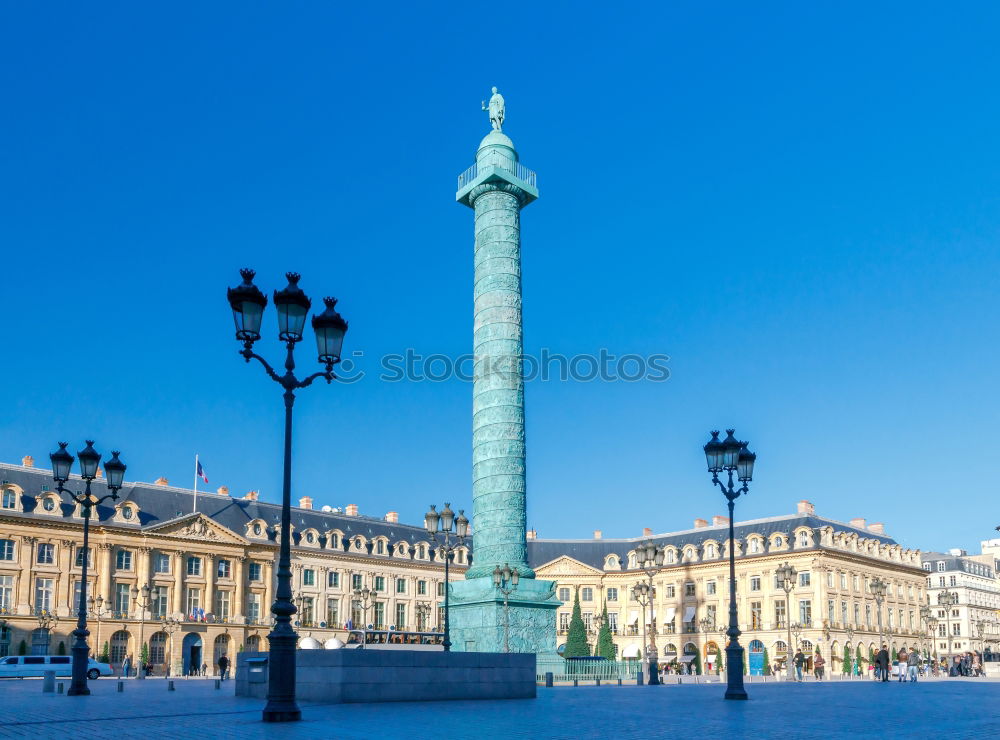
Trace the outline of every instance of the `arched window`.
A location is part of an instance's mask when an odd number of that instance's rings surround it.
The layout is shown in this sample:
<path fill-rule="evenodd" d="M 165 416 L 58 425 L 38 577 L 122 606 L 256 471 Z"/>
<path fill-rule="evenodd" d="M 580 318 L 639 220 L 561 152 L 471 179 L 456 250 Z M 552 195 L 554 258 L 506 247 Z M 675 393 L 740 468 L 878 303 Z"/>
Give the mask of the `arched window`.
<path fill-rule="evenodd" d="M 218 667 L 219 658 L 225 655 L 232 661 L 232 657 L 230 654 L 230 639 L 228 634 L 220 634 L 214 640 L 212 669 L 217 671 Z"/>
<path fill-rule="evenodd" d="M 710 543 L 706 545 L 705 550 L 705 558 L 713 558 L 717 557 L 715 545 Z"/>
<path fill-rule="evenodd" d="M 166 633 L 161 631 L 153 634 L 150 639 L 149 644 L 149 661 L 151 665 L 162 665 L 165 661 L 167 637 Z"/>
<path fill-rule="evenodd" d="M 751 538 L 749 545 L 749 551 L 753 554 L 761 552 L 761 544 L 759 538 Z"/>
<path fill-rule="evenodd" d="M 249 652 L 259 652 L 260 650 L 261 639 L 259 635 L 250 635 L 246 641 L 246 650 Z"/>
<path fill-rule="evenodd" d="M 110 662 L 113 664 L 121 664 L 128 654 L 129 634 L 126 630 L 119 630 L 112 634 L 110 642 Z"/>

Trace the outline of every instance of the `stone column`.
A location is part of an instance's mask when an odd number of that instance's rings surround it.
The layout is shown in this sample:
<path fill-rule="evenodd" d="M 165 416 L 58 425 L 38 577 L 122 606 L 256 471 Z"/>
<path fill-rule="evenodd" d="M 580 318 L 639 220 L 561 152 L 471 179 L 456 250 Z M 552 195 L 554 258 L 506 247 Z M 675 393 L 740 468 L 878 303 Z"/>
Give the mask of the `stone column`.
<path fill-rule="evenodd" d="M 174 582 L 172 598 L 172 613 L 185 612 L 183 600 L 184 598 L 183 577 L 185 569 L 185 557 L 186 553 L 182 550 L 175 553 L 175 562 L 173 570 Z"/>
<path fill-rule="evenodd" d="M 152 548 L 145 546 L 138 548 L 137 579 L 137 586 L 140 590 L 144 585 L 148 585 L 152 586 L 150 574 L 150 564 Z"/>
<path fill-rule="evenodd" d="M 232 615 L 234 621 L 245 623 L 244 605 L 245 601 L 245 581 L 244 564 L 247 559 L 245 555 L 239 555 L 234 558 L 233 571 L 233 577 L 235 585 L 233 594 Z"/>
<path fill-rule="evenodd" d="M 205 581 L 204 599 L 202 606 L 206 613 L 214 613 L 214 587 L 215 565 L 215 557 L 210 554 L 205 556 L 204 560 L 205 564 L 205 569 L 204 573 Z"/>

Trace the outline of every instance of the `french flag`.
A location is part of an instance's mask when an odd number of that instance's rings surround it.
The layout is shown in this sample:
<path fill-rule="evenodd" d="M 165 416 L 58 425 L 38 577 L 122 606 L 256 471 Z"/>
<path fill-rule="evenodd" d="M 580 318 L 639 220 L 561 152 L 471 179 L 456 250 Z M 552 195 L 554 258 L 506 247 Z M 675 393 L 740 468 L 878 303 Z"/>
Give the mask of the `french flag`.
<path fill-rule="evenodd" d="M 209 482 L 202 465 L 199 460 L 197 463 L 196 475 L 201 479 L 207 484 Z"/>

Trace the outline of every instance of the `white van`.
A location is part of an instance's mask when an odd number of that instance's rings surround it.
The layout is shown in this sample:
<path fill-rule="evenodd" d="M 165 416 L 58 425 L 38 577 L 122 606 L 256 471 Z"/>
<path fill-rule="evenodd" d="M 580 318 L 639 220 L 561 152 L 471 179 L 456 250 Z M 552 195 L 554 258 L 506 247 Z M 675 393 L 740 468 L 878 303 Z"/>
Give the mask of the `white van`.
<path fill-rule="evenodd" d="M 57 676 L 70 676 L 72 672 L 72 656 L 26 655 L 24 656 L 11 656 L 0 659 L 0 678 L 11 678 L 42 677 L 46 671 L 55 671 Z M 100 663 L 93 659 L 89 659 L 87 677 L 93 681 L 101 676 L 110 676 L 114 675 L 113 671 L 107 663 Z"/>

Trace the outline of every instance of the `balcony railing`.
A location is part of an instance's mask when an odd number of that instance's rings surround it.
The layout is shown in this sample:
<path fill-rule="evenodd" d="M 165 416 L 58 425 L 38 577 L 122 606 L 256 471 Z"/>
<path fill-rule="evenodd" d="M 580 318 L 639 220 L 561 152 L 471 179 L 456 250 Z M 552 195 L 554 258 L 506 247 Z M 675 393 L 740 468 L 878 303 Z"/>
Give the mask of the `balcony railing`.
<path fill-rule="evenodd" d="M 522 165 L 518 162 L 498 151 L 494 150 L 486 155 L 482 162 L 478 162 L 458 176 L 458 190 L 461 190 L 478 177 L 480 166 L 486 167 L 493 166 L 508 172 L 532 187 L 536 187 L 536 173 Z"/>

